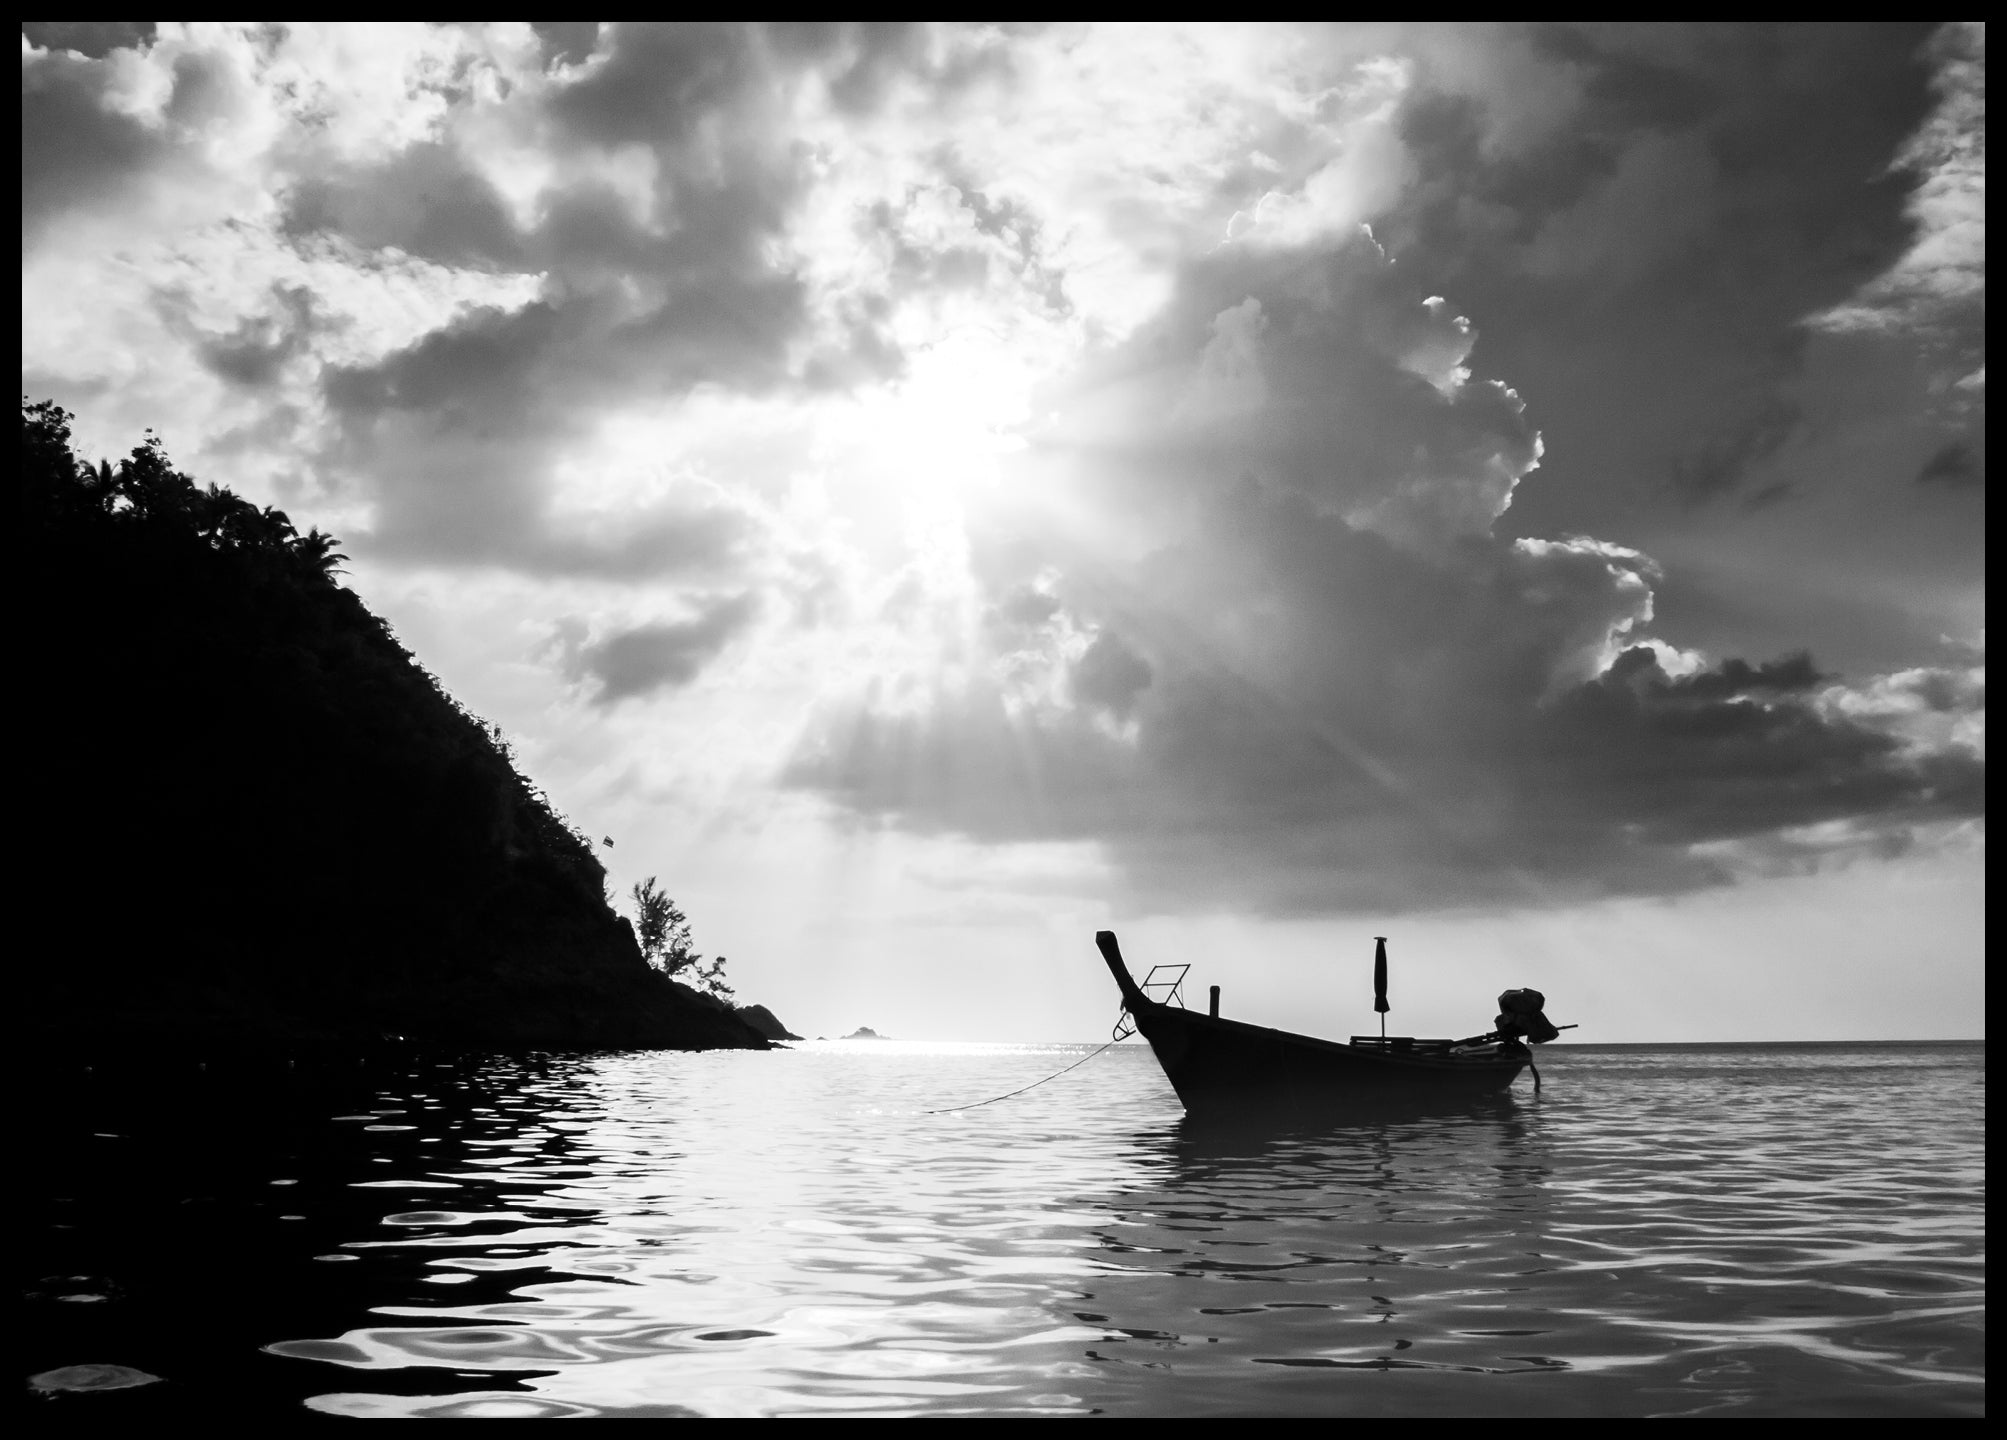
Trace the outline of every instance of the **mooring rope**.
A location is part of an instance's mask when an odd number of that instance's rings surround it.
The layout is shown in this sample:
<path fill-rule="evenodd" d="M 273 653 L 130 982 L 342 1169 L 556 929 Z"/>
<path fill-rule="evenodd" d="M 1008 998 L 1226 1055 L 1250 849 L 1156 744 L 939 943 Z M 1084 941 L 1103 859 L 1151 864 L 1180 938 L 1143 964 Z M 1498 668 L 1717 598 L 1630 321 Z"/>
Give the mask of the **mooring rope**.
<path fill-rule="evenodd" d="M 984 1106 L 1015 1097 L 1061 1076 L 1085 1063 L 1120 1041 L 1112 1040 L 1061 1070 L 1017 1090 L 968 1105 L 923 1111 L 924 1115 L 954 1113 Z"/>

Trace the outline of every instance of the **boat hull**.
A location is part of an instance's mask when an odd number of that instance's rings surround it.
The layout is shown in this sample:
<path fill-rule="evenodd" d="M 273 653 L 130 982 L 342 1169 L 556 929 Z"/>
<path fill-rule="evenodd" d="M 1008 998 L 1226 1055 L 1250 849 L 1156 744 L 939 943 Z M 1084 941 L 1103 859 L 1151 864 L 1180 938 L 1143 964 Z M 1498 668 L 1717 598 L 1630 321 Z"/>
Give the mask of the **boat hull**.
<path fill-rule="evenodd" d="M 1505 1093 L 1527 1062 L 1523 1056 L 1444 1056 L 1381 1054 L 1361 1048 L 1154 1004 L 1131 1013 L 1187 1111 L 1324 1111 L 1357 1107 L 1390 1108 L 1453 1104 Z"/>
<path fill-rule="evenodd" d="M 1531 1057 L 1518 1047 L 1456 1056 L 1443 1050 L 1399 1050 L 1340 1043 L 1198 1013 L 1148 999 L 1129 977 L 1111 933 L 1097 937 L 1129 1012 L 1187 1110 L 1195 1114 L 1230 1112 L 1294 1113 L 1450 1107 L 1504 1094 Z"/>

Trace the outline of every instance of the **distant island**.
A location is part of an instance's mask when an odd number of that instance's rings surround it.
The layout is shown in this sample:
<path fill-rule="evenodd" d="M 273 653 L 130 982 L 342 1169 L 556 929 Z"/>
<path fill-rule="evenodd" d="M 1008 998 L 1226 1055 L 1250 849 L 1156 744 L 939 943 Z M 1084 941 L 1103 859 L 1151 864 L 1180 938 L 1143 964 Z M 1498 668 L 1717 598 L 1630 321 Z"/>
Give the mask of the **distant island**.
<path fill-rule="evenodd" d="M 500 730 L 465 710 L 336 576 L 344 557 L 318 529 L 301 535 L 284 514 L 176 473 L 153 439 L 117 464 L 90 464 L 72 452 L 67 412 L 23 399 L 19 504 L 20 588 L 34 612 L 17 631 L 23 687 L 17 882 L 16 1032 L 54 1044 L 302 1047 L 402 1041 L 468 1048 L 764 1048 L 788 1032 L 764 1006 L 734 1007 L 673 981 L 644 963 L 632 925 L 614 911 L 595 849 L 516 768 Z"/>
<path fill-rule="evenodd" d="M 842 1039 L 851 1040 L 863 1039 L 868 1040 L 888 1040 L 892 1037 L 882 1035 L 868 1027 L 861 1027 L 848 1035 L 841 1037 Z"/>

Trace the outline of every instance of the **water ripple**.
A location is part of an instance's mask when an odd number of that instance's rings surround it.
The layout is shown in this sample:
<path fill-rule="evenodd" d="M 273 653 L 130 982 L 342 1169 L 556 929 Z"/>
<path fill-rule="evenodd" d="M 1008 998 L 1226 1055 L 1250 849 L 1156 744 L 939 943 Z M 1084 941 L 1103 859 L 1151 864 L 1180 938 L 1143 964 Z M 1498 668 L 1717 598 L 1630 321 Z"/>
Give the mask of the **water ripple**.
<path fill-rule="evenodd" d="M 295 1297 L 288 1329 L 258 1340 L 296 1396 L 318 1411 L 353 1416 L 692 1416 L 805 1414 L 1980 1414 L 1984 1407 L 1983 1046 L 1565 1048 L 1543 1059 L 1546 1091 L 1464 1114 L 1275 1134 L 1222 1133 L 1185 1120 L 1146 1053 L 1124 1046 L 1017 1102 L 954 1114 L 925 1114 L 944 1101 L 1016 1088 L 1084 1048 L 826 1044 L 769 1055 L 631 1055 L 411 1068 L 302 1120 L 287 1143 L 236 1158 L 237 1180 L 193 1174 L 176 1215 L 213 1214 L 220 1234 L 252 1237 L 278 1202 L 306 1220 L 271 1245 L 270 1284 Z M 129 1357 L 192 1384 L 152 1353 Z M 135 1133 L 122 1117 L 98 1117 L 96 1129 Z"/>

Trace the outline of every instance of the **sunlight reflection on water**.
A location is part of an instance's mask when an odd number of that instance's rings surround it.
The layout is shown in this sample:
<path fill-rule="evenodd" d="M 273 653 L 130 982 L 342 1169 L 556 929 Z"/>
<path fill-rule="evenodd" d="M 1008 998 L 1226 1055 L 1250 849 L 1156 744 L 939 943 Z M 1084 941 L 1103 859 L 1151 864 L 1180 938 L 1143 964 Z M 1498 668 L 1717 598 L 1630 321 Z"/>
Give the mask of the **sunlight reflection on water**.
<path fill-rule="evenodd" d="M 368 1177 L 383 1199 L 382 1224 L 338 1246 L 375 1270 L 370 1322 L 266 1348 L 329 1370 L 313 1408 L 348 1415 L 964 1413 L 1976 1413 L 1983 1408 L 1983 1046 L 1673 1047 L 1549 1052 L 1546 1093 L 1470 1114 L 1269 1136 L 1210 1134 L 1186 1121 L 1146 1051 L 1124 1046 L 1021 1100 L 945 1116 L 923 1113 L 1022 1086 L 1090 1048 L 826 1042 L 779 1054 L 635 1054 L 421 1071 L 377 1104 L 438 1117 L 426 1134 L 373 1134 L 396 1171 Z"/>

